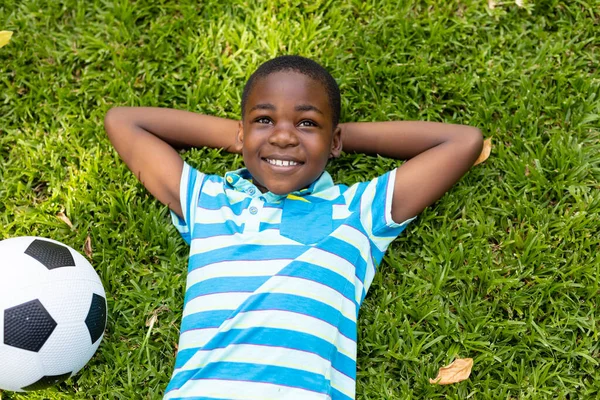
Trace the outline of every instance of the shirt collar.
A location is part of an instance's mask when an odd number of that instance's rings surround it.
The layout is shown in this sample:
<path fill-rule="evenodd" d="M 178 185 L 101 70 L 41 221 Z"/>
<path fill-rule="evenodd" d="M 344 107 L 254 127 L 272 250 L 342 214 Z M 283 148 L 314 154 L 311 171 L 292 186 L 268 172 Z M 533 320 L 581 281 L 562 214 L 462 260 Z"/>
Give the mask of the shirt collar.
<path fill-rule="evenodd" d="M 260 191 L 252 181 L 252 177 L 246 168 L 242 168 L 234 171 L 230 171 L 225 174 L 225 181 L 227 185 L 235 190 L 247 193 L 252 197 L 263 197 L 268 202 L 278 202 L 290 195 L 301 196 L 299 197 L 306 196 L 323 191 L 334 186 L 333 181 L 330 175 L 327 171 L 323 171 L 319 178 L 306 188 L 295 191 L 289 194 L 279 195 L 271 192 L 261 193 Z"/>

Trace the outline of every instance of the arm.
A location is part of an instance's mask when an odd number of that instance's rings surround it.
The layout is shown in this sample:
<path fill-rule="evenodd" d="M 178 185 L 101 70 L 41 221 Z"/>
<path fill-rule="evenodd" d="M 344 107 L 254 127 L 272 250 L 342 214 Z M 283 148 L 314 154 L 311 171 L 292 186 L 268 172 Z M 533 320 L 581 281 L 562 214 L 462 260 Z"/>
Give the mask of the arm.
<path fill-rule="evenodd" d="M 401 222 L 418 214 L 438 199 L 467 172 L 482 150 L 482 135 L 479 129 L 470 126 L 418 121 L 396 121 L 394 122 L 374 122 L 341 124 L 344 150 L 351 152 L 361 152 L 367 154 L 375 154 L 398 159 L 408 160 L 397 170 L 392 205 L 392 217 L 394 221 Z"/>
<path fill-rule="evenodd" d="M 110 109 L 105 118 L 105 129 L 111 142 L 120 156 L 129 168 L 151 194 L 181 217 L 182 213 L 179 197 L 179 188 L 183 166 L 183 161 L 175 148 L 202 147 L 222 148 L 227 151 L 241 153 L 241 147 L 237 142 L 238 121 L 171 109 L 144 107 L 118 107 Z"/>

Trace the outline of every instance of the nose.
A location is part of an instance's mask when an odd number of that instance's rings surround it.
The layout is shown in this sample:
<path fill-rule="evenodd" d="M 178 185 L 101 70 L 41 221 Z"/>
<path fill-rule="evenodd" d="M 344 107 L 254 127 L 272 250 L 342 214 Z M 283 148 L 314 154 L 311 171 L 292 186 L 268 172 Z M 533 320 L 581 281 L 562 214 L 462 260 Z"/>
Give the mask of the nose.
<path fill-rule="evenodd" d="M 283 148 L 287 147 L 291 147 L 295 146 L 299 144 L 297 135 L 294 131 L 294 127 L 287 124 L 281 124 L 283 125 L 277 126 L 269 138 L 269 143 L 275 146 Z"/>

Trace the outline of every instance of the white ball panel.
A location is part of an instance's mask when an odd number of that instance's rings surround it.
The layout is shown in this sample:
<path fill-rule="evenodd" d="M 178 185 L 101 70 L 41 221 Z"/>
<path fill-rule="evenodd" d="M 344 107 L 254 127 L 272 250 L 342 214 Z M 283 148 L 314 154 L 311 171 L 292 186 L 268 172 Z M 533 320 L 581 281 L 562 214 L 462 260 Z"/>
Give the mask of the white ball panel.
<path fill-rule="evenodd" d="M 43 368 L 37 354 L 32 352 L 0 344 L 0 388 L 12 391 L 20 391 L 21 388 L 33 383 L 40 379 L 44 374 Z"/>
<path fill-rule="evenodd" d="M 85 350 L 81 352 L 80 357 L 78 362 L 74 360 L 73 367 L 73 374 L 75 374 L 81 370 L 92 358 L 96 352 L 102 340 L 104 335 L 103 335 L 92 345 L 87 347 Z M 89 338 L 89 333 L 88 336 Z"/>
<path fill-rule="evenodd" d="M 65 324 L 85 321 L 91 305 L 93 293 L 99 290 L 103 292 L 102 286 L 96 282 L 76 280 L 63 280 L 61 281 L 54 281 L 45 285 L 39 285 L 33 294 L 38 293 L 39 299 L 58 324 Z"/>
<path fill-rule="evenodd" d="M 1 253 L 0 262 L 0 291 L 3 295 L 2 298 L 6 299 L 10 294 L 20 290 L 21 288 L 29 286 L 35 286 L 37 283 L 46 281 L 50 271 L 38 261 L 24 253 L 26 249 L 31 242 L 31 238 L 14 238 L 0 241 L 0 255 Z"/>
<path fill-rule="evenodd" d="M 83 360 L 83 356 L 87 355 L 87 350 L 92 346 L 90 336 L 84 322 L 77 324 L 59 324 L 51 336 L 41 349 L 39 353 L 39 358 L 44 369 L 45 375 L 58 375 L 72 372 L 82 361 L 84 365 L 89 361 L 89 358 Z"/>

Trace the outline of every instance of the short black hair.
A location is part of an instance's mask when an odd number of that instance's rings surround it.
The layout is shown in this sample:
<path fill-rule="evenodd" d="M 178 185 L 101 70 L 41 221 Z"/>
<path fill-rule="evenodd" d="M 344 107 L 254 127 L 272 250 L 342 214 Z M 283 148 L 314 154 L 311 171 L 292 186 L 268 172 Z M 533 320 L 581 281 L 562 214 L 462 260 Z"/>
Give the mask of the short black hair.
<path fill-rule="evenodd" d="M 241 107 L 242 109 L 242 119 L 244 114 L 247 98 L 257 81 L 274 73 L 284 71 L 293 71 L 302 74 L 315 80 L 321 83 L 326 89 L 332 111 L 333 127 L 335 128 L 338 124 L 340 116 L 341 104 L 341 97 L 338 84 L 328 71 L 322 66 L 313 60 L 297 55 L 287 55 L 277 57 L 266 62 L 259 66 L 257 70 L 252 74 L 246 83 L 243 91 Z"/>

